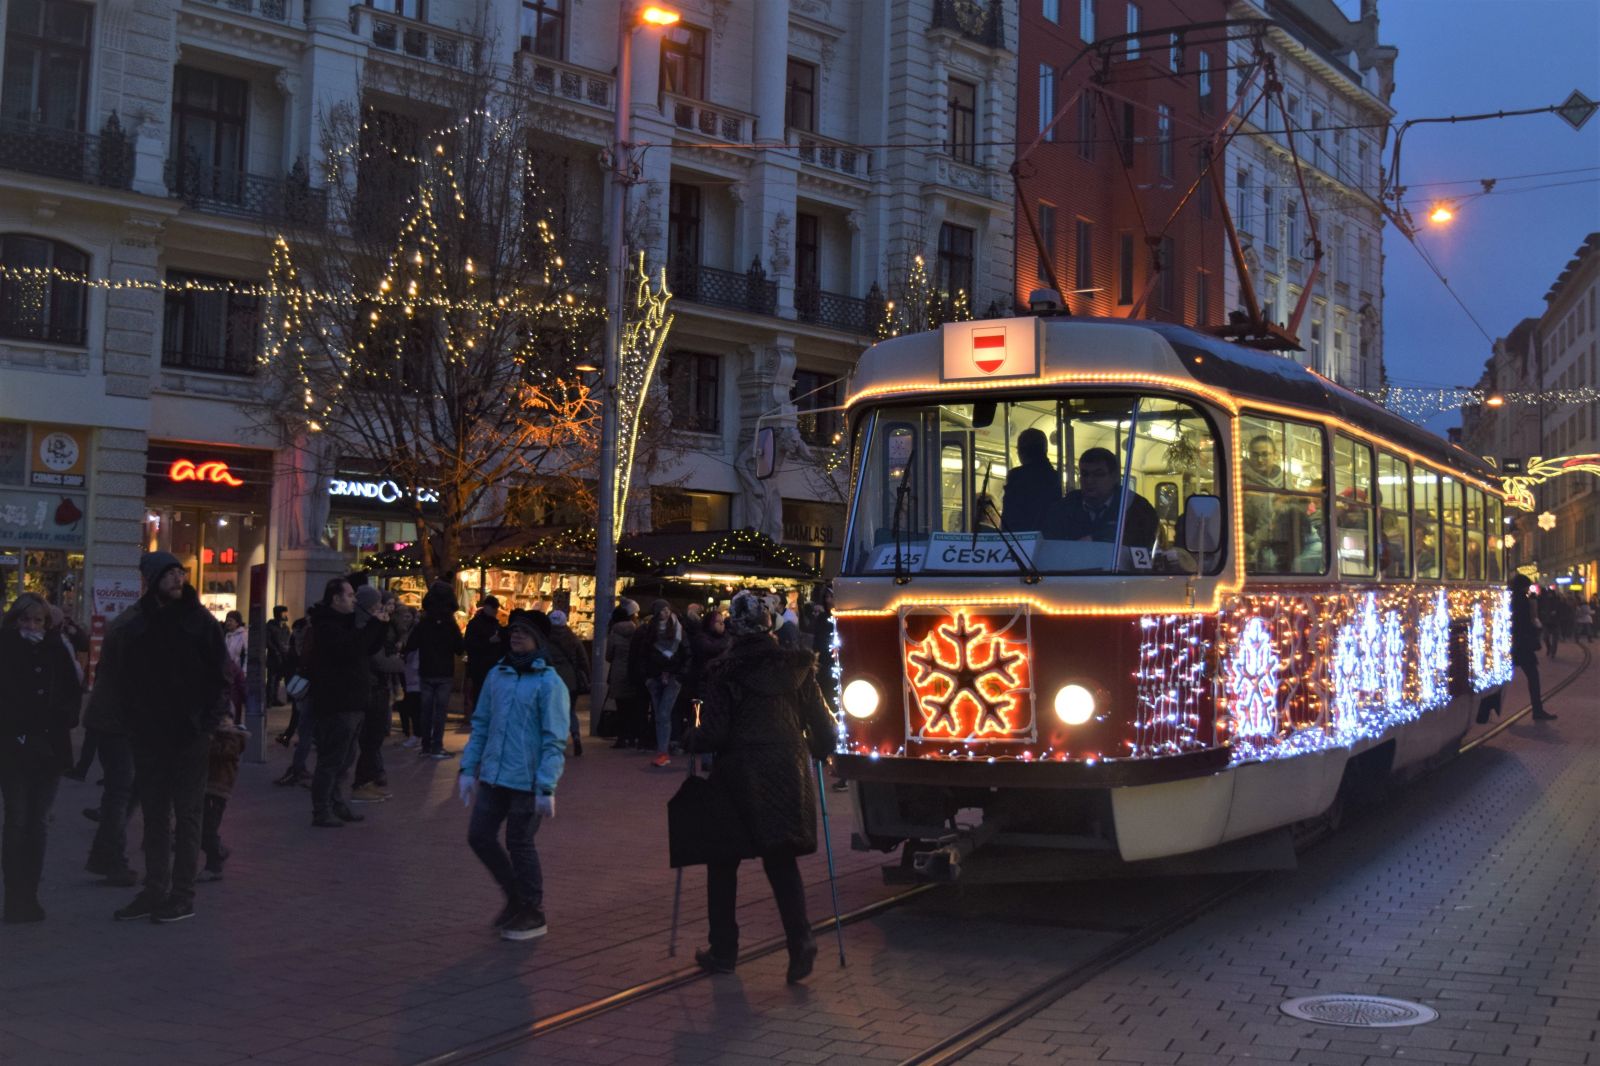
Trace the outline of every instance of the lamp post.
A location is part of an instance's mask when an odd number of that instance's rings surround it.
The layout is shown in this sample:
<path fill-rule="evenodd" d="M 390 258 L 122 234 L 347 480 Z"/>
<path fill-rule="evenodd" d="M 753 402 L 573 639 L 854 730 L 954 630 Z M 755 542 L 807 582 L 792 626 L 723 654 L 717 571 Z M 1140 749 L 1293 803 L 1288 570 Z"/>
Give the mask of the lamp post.
<path fill-rule="evenodd" d="M 597 477 L 598 508 L 595 571 L 594 638 L 591 657 L 591 731 L 606 699 L 605 627 L 611 610 L 617 574 L 617 532 L 619 524 L 614 489 L 618 474 L 619 415 L 617 397 L 627 261 L 626 225 L 628 188 L 633 182 L 630 157 L 631 49 L 633 32 L 647 25 L 661 29 L 679 22 L 678 12 L 656 5 L 639 8 L 627 4 L 618 11 L 618 52 L 613 137 L 609 173 L 611 198 L 608 237 L 607 308 L 601 381 L 602 422 Z"/>

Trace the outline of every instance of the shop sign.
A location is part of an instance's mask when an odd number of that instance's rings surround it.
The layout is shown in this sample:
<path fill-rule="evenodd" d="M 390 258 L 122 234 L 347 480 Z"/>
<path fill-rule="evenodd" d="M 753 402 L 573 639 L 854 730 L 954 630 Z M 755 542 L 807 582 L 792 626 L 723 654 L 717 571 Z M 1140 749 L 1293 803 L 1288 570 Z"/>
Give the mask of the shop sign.
<path fill-rule="evenodd" d="M 27 464 L 27 426 L 21 423 L 0 423 L 0 484 L 11 485 L 21 485 L 24 481 L 24 475 Z"/>
<path fill-rule="evenodd" d="M 412 494 L 401 488 L 395 481 L 387 479 L 367 479 L 334 477 L 329 479 L 328 495 L 338 498 L 358 498 L 385 504 L 395 504 L 409 498 Z M 418 488 L 415 492 L 415 498 L 422 504 L 438 504 L 440 497 L 436 490 Z"/>
<path fill-rule="evenodd" d="M 140 594 L 140 590 L 137 582 L 126 582 L 119 580 L 99 580 L 92 585 L 93 613 L 96 618 L 110 618 L 138 601 Z"/>
<path fill-rule="evenodd" d="M 233 488 L 241 487 L 245 483 L 231 472 L 226 462 L 213 460 L 196 463 L 190 458 L 178 458 L 168 467 L 168 480 L 179 483 L 191 481 L 222 485 Z"/>
<path fill-rule="evenodd" d="M 839 506 L 787 499 L 783 499 L 783 540 L 785 544 L 811 547 L 834 548 L 840 545 L 839 535 L 843 517 L 843 508 Z"/>
<path fill-rule="evenodd" d="M 86 497 L 80 494 L 57 494 L 19 490 L 0 492 L 0 544 L 69 549 L 84 547 L 86 539 Z"/>
<path fill-rule="evenodd" d="M 42 426 L 35 426 L 33 432 L 32 462 L 30 484 L 37 486 L 66 487 L 83 487 L 86 482 L 87 441 L 85 432 L 74 428 Z"/>

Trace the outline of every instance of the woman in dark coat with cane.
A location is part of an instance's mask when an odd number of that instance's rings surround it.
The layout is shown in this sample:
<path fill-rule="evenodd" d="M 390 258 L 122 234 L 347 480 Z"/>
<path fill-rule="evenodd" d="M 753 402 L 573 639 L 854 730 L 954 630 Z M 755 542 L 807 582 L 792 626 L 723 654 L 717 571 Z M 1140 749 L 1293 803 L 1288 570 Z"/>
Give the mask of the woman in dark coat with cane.
<path fill-rule="evenodd" d="M 794 983 L 810 974 L 817 949 L 810 929 L 797 857 L 817 851 L 816 789 L 811 760 L 833 751 L 836 729 L 818 686 L 812 652 L 780 648 L 771 631 L 773 618 L 760 596 L 744 591 L 734 597 L 728 624 L 733 646 L 707 667 L 704 705 L 693 748 L 715 754 L 710 780 L 736 812 L 750 839 L 745 857 L 760 858 L 780 912 L 789 950 L 788 982 Z M 710 947 L 696 952 L 696 962 L 709 972 L 730 973 L 737 962 L 739 929 L 735 919 L 738 859 L 709 862 L 707 874 Z"/>

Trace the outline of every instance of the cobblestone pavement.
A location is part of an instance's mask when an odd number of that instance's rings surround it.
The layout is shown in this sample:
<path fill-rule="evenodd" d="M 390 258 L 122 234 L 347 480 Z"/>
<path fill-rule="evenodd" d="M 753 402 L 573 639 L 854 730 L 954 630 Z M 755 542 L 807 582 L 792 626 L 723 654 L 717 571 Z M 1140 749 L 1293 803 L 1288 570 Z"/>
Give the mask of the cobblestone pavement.
<path fill-rule="evenodd" d="M 644 756 L 593 745 L 567 768 L 556 819 L 540 829 L 551 933 L 540 942 L 501 943 L 486 929 L 499 895 L 464 843 L 466 817 L 454 795 L 455 765 L 387 749 L 394 800 L 365 808 L 367 822 L 336 833 L 311 831 L 306 791 L 271 787 L 287 756 L 274 745 L 265 766 L 245 766 L 223 829 L 234 854 L 223 882 L 200 885 L 196 919 L 170 927 L 110 921 L 132 891 L 98 888 L 80 871 L 93 827 L 77 811 L 97 801 L 98 789 L 65 781 L 56 805 L 43 899 L 51 918 L 40 926 L 0 927 L 0 1061 L 22 1063 L 412 1063 L 680 968 L 704 939 L 703 875 L 686 875 L 679 955 L 666 956 L 674 880 L 665 860 L 664 805 L 684 770 L 652 771 Z M 1307 855 L 1298 871 L 1270 876 L 1214 913 L 1082 987 L 966 1060 L 1015 1063 L 1083 1059 L 1139 1063 L 1297 1062 L 1600 1063 L 1600 946 L 1596 942 L 1600 825 L 1599 699 L 1587 678 L 1551 703 L 1562 720 L 1546 727 L 1524 722 L 1413 786 Z M 782 953 L 522 1045 L 494 1062 L 896 1062 L 1105 946 L 1165 900 L 1171 882 L 1107 888 L 1119 906 L 1055 921 L 1048 909 L 1060 890 L 945 889 L 847 929 L 850 966 L 839 970 L 828 942 L 806 987 L 784 986 Z M 1313 1026 L 1278 1014 L 1280 1000 L 1330 990 L 1417 998 L 1442 1012 L 1428 1027 L 1369 1031 Z M 877 873 L 884 856 L 849 852 L 848 796 L 828 793 L 845 910 L 891 894 Z M 745 868 L 739 917 L 747 947 L 780 933 L 759 869 Z M 823 855 L 802 860 L 813 919 L 829 911 Z M 1577 664 L 1571 650 L 1545 669 L 1550 684 Z"/>

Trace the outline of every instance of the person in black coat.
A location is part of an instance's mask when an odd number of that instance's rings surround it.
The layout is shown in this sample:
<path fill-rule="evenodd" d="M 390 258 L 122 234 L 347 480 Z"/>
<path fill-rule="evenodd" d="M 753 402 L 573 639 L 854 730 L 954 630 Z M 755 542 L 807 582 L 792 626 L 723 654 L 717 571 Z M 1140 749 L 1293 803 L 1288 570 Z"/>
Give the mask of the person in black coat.
<path fill-rule="evenodd" d="M 46 917 L 38 899 L 50 810 L 63 772 L 71 766 L 71 730 L 77 725 L 81 688 L 69 652 L 60 640 L 47 637 L 48 607 L 39 596 L 26 592 L 14 603 L 0 624 L 0 792 L 4 805 L 4 824 L 0 839 L 0 874 L 4 884 L 3 921 L 7 923 L 38 922 Z"/>
<path fill-rule="evenodd" d="M 1540 626 L 1529 593 L 1533 582 L 1525 575 L 1517 574 L 1511 580 L 1511 653 L 1514 666 L 1522 670 L 1527 682 L 1534 721 L 1553 721 L 1559 717 L 1545 711 L 1542 700 L 1542 690 L 1538 659 L 1541 642 Z M 1480 723 L 1487 722 L 1491 713 L 1498 717 L 1501 711 L 1504 690 L 1504 686 L 1480 701 L 1476 719 Z"/>
<path fill-rule="evenodd" d="M 1159 529 L 1159 519 L 1152 505 L 1137 493 L 1130 494 L 1124 507 L 1118 505 L 1123 496 L 1117 456 L 1106 448 L 1096 447 L 1085 450 L 1079 460 L 1079 488 L 1068 493 L 1052 505 L 1044 527 L 1045 537 L 1052 539 L 1104 542 L 1116 542 L 1119 520 L 1123 522 L 1121 542 L 1124 546 L 1149 548 L 1154 545 Z"/>
<path fill-rule="evenodd" d="M 443 738 L 453 686 L 456 661 L 467 647 L 455 618 L 456 600 L 449 586 L 441 582 L 435 584 L 423 598 L 421 618 L 408 634 L 406 652 L 417 652 L 420 695 L 417 729 L 419 755 L 444 758 Z"/>
<path fill-rule="evenodd" d="M 330 579 L 320 602 L 311 612 L 310 671 L 310 696 L 317 759 L 312 782 L 313 827 L 338 829 L 344 823 L 364 820 L 346 804 L 341 787 L 367 709 L 371 672 L 368 657 L 380 649 L 387 630 L 387 615 L 380 606 L 375 614 L 358 619 L 356 594 L 347 578 Z"/>
<path fill-rule="evenodd" d="M 637 684 L 648 696 L 649 722 L 653 723 L 653 732 L 656 751 L 652 764 L 659 768 L 670 764 L 672 716 L 682 684 L 690 666 L 690 647 L 683 624 L 666 599 L 658 599 L 652 602 L 651 614 L 634 635 L 629 656 L 629 669 L 637 675 Z"/>
<path fill-rule="evenodd" d="M 709 666 L 701 722 L 693 738 L 693 750 L 715 754 L 710 779 L 736 808 L 751 838 L 750 858 L 760 857 L 779 909 L 789 948 L 788 981 L 797 982 L 810 973 L 817 949 L 811 934 L 797 857 L 817 850 L 816 791 L 811 759 L 830 753 L 836 742 L 835 724 L 825 705 L 816 679 L 813 654 L 808 650 L 780 648 L 772 635 L 773 616 L 759 595 L 745 590 L 734 597 L 729 618 L 732 647 Z M 738 926 L 735 920 L 738 860 L 707 865 L 710 947 L 696 952 L 696 963 L 710 972 L 732 972 L 738 955 Z"/>
<path fill-rule="evenodd" d="M 1048 438 L 1044 432 L 1035 427 L 1020 432 L 1016 444 L 1018 465 L 1008 470 L 1002 496 L 1002 528 L 1011 531 L 1030 531 L 1043 530 L 1051 510 L 1060 499 L 1060 475 L 1048 459 Z"/>
<path fill-rule="evenodd" d="M 468 684 L 465 705 L 470 716 L 489 670 L 504 656 L 508 645 L 505 633 L 499 621 L 499 601 L 494 595 L 487 595 L 480 600 L 477 611 L 465 626 L 464 639 L 467 662 L 467 676 Z"/>

